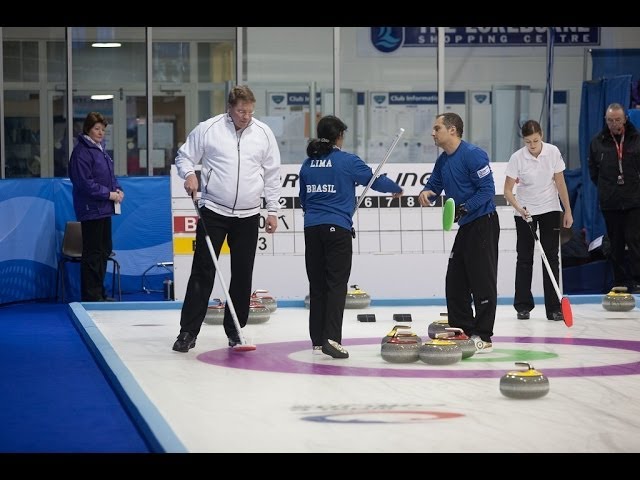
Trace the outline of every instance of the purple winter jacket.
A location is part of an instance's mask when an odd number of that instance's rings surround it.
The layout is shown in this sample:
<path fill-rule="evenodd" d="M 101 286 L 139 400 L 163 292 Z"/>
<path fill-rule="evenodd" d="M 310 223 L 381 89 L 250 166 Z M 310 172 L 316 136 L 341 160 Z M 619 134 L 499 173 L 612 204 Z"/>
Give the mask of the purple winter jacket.
<path fill-rule="evenodd" d="M 118 189 L 122 190 L 115 176 L 113 161 L 107 153 L 80 134 L 77 143 L 72 152 L 69 163 L 69 176 L 73 186 L 73 201 L 76 217 L 78 221 L 99 219 L 114 215 L 114 202 L 109 200 L 109 193 Z"/>

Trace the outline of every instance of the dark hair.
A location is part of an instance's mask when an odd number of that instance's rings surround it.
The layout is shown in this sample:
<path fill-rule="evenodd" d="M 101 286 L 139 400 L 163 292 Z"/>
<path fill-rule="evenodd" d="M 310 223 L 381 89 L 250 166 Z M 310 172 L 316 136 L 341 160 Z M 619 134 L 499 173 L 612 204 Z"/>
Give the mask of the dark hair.
<path fill-rule="evenodd" d="M 228 106 L 234 106 L 240 101 L 251 103 L 255 103 L 256 101 L 255 95 L 249 87 L 245 85 L 238 85 L 233 87 L 229 93 L 228 98 Z"/>
<path fill-rule="evenodd" d="M 521 130 L 521 134 L 523 138 L 532 135 L 536 133 L 540 134 L 542 136 L 543 133 L 540 125 L 537 121 L 533 120 L 528 120 L 522 125 Z"/>
<path fill-rule="evenodd" d="M 446 112 L 448 113 L 438 114 L 436 118 L 442 117 L 443 124 L 446 128 L 455 127 L 458 135 L 461 139 L 463 132 L 463 123 L 462 119 L 458 114 L 450 112 Z"/>
<path fill-rule="evenodd" d="M 83 133 L 88 135 L 91 129 L 98 123 L 102 123 L 106 127 L 108 124 L 105 118 L 101 113 L 97 112 L 90 112 L 86 117 L 83 124 Z"/>
<path fill-rule="evenodd" d="M 307 149 L 307 155 L 311 158 L 320 158 L 331 152 L 337 141 L 347 129 L 347 125 L 337 117 L 332 115 L 328 115 L 321 118 L 317 125 L 317 134 L 318 138 L 310 140 Z"/>

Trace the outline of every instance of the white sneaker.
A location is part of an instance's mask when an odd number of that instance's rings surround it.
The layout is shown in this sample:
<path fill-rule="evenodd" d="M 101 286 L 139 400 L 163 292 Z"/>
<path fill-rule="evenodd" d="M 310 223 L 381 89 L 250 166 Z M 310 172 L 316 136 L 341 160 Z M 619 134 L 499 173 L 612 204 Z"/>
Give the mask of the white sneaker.
<path fill-rule="evenodd" d="M 322 348 L 322 346 L 318 346 L 314 345 L 312 350 L 312 354 L 315 355 L 323 355 Z"/>
<path fill-rule="evenodd" d="M 471 340 L 473 341 L 476 348 L 476 353 L 478 354 L 491 353 L 493 350 L 492 343 L 484 341 L 477 335 L 472 335 Z"/>

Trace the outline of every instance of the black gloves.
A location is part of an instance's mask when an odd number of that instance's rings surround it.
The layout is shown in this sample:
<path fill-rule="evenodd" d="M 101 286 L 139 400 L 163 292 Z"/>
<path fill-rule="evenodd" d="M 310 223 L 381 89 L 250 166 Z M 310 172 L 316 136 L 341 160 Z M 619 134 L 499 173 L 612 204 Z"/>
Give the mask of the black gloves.
<path fill-rule="evenodd" d="M 468 213 L 464 203 L 462 204 L 456 205 L 454 220 L 457 223 L 460 219 L 463 216 Z"/>

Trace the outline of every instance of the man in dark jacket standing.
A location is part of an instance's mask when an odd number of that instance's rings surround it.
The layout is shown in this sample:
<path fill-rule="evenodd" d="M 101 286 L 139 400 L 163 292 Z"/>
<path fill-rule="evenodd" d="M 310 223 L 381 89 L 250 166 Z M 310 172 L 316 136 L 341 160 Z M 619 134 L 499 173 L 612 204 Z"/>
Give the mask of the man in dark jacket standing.
<path fill-rule="evenodd" d="M 624 107 L 617 103 L 611 103 L 605 113 L 606 126 L 592 140 L 590 145 L 589 162 L 590 178 L 598 187 L 599 203 L 605 222 L 611 245 L 611 255 L 614 271 L 614 285 L 619 286 L 627 286 L 632 293 L 640 293 L 640 136 L 638 130 L 627 118 Z M 628 257 L 625 261 L 625 246 L 628 247 Z M 629 273 L 625 269 L 625 262 L 629 265 Z"/>

